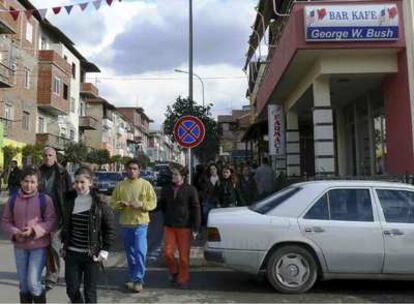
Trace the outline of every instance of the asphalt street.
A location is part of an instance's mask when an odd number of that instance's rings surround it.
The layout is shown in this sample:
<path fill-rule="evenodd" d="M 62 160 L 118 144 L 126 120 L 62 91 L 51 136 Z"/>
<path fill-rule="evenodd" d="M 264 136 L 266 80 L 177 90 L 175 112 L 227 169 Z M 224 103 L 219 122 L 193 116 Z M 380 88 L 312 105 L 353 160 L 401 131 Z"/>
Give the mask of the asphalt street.
<path fill-rule="evenodd" d="M 413 282 L 385 281 L 337 281 L 319 282 L 309 293 L 302 295 L 285 295 L 275 292 L 263 277 L 257 277 L 206 263 L 202 257 L 202 248 L 198 241 L 192 250 L 192 260 L 191 283 L 190 288 L 186 290 L 179 290 L 172 287 L 168 281 L 168 274 L 163 262 L 161 252 L 162 242 L 162 215 L 156 212 L 151 215 L 152 220 L 149 230 L 149 243 L 148 268 L 144 291 L 140 294 L 134 294 L 129 292 L 123 287 L 123 283 L 126 279 L 126 264 L 121 242 L 118 238 L 106 268 L 100 277 L 98 296 L 100 302 L 113 303 L 133 302 L 138 303 L 176 302 L 185 303 L 203 303 L 207 302 L 220 303 L 226 303 L 243 302 L 247 303 L 268 302 L 297 302 L 341 303 L 400 302 L 414 302 Z M 0 302 L 2 303 L 18 301 L 18 285 L 13 254 L 13 247 L 9 241 L 1 237 L 0 242 L 1 261 L 0 266 Z M 68 299 L 65 292 L 65 286 L 62 278 L 58 286 L 49 292 L 47 296 L 49 302 L 67 303 Z M 2 211 L 4 205 L 0 205 Z"/>

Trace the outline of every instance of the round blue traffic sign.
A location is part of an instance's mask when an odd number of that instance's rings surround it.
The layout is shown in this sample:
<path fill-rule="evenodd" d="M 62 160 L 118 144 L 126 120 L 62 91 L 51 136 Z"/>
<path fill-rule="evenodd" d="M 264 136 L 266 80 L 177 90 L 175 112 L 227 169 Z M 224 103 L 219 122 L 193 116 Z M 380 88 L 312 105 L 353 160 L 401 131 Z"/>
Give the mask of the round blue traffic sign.
<path fill-rule="evenodd" d="M 188 116 L 184 116 L 179 119 L 176 123 L 174 127 L 174 135 L 175 139 L 179 145 L 185 148 L 193 148 L 197 146 L 203 142 L 205 135 L 205 127 L 203 122 L 199 118 L 189 115 Z"/>

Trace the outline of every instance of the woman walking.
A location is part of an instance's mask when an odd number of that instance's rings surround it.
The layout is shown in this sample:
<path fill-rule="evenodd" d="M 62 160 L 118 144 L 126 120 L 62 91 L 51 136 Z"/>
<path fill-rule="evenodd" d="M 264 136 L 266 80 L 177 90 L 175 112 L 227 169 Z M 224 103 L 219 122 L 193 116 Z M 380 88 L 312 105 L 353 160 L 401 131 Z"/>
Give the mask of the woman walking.
<path fill-rule="evenodd" d="M 172 185 L 165 186 L 162 190 L 161 194 L 160 203 L 164 218 L 164 254 L 169 270 L 171 283 L 175 285 L 179 288 L 187 288 L 190 280 L 189 269 L 190 252 L 192 239 L 198 232 L 200 227 L 201 217 L 200 206 L 196 188 L 184 182 L 187 175 L 187 171 L 184 167 L 172 168 Z M 175 255 L 177 248 L 179 253 L 179 261 L 177 262 Z"/>
<path fill-rule="evenodd" d="M 108 205 L 100 200 L 96 192 L 92 189 L 93 173 L 89 168 L 81 167 L 75 173 L 74 191 L 68 193 L 65 202 L 65 208 L 63 214 L 63 227 L 62 232 L 63 250 L 63 254 L 65 261 L 65 276 L 67 293 L 72 303 L 97 303 L 97 284 L 100 262 L 107 260 L 110 248 L 115 238 L 115 226 L 114 217 L 112 211 Z M 83 295 L 81 294 L 80 289 L 83 277 Z"/>
<path fill-rule="evenodd" d="M 240 195 L 237 178 L 235 174 L 233 169 L 227 166 L 222 169 L 222 179 L 220 180 L 219 191 L 219 201 L 220 207 L 230 207 L 243 206 L 244 204 L 243 198 Z"/>
<path fill-rule="evenodd" d="M 203 222 L 206 226 L 207 224 L 208 215 L 211 209 L 217 208 L 219 201 L 219 189 L 220 179 L 218 173 L 218 169 L 215 164 L 211 164 L 208 168 L 208 174 L 204 182 L 203 205 L 202 203 L 203 209 Z"/>
<path fill-rule="evenodd" d="M 50 244 L 50 234 L 54 229 L 56 217 L 53 203 L 50 197 L 45 194 L 38 192 L 39 173 L 37 169 L 33 168 L 27 168 L 23 170 L 21 177 L 21 187 L 19 191 L 11 195 L 3 213 L 2 222 L 2 227 L 8 239 L 12 240 L 14 247 L 15 260 L 19 282 L 20 294 L 20 303 L 46 303 L 46 297 L 45 290 L 41 282 L 41 276 L 46 263 L 47 248 Z"/>

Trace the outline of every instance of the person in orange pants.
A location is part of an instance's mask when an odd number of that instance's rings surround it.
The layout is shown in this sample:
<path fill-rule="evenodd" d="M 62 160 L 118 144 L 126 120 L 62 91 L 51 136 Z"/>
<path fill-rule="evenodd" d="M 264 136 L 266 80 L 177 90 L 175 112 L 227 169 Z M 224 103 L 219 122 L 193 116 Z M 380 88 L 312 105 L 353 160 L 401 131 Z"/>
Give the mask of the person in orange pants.
<path fill-rule="evenodd" d="M 200 205 L 196 188 L 186 183 L 187 170 L 183 167 L 172 168 L 172 185 L 165 186 L 161 192 L 161 197 L 159 203 L 164 216 L 164 254 L 170 274 L 170 281 L 179 288 L 187 288 L 190 280 L 189 270 L 190 262 L 190 251 L 193 234 L 198 233 L 201 222 L 201 214 Z M 175 255 L 177 248 L 179 253 L 179 261 L 176 260 Z"/>

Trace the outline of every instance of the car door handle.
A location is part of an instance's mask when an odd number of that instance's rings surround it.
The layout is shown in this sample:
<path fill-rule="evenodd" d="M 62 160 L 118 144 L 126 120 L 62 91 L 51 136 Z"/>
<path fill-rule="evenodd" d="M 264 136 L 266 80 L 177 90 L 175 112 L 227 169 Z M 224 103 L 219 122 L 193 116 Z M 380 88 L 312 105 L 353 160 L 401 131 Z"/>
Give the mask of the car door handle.
<path fill-rule="evenodd" d="M 404 235 L 404 232 L 398 229 L 392 229 L 390 230 L 386 230 L 384 231 L 384 235 L 389 236 L 399 236 Z"/>
<path fill-rule="evenodd" d="M 314 232 L 315 233 L 321 233 L 326 231 L 323 228 L 319 227 L 315 226 L 317 227 L 306 227 L 304 230 L 305 232 L 310 233 Z"/>

